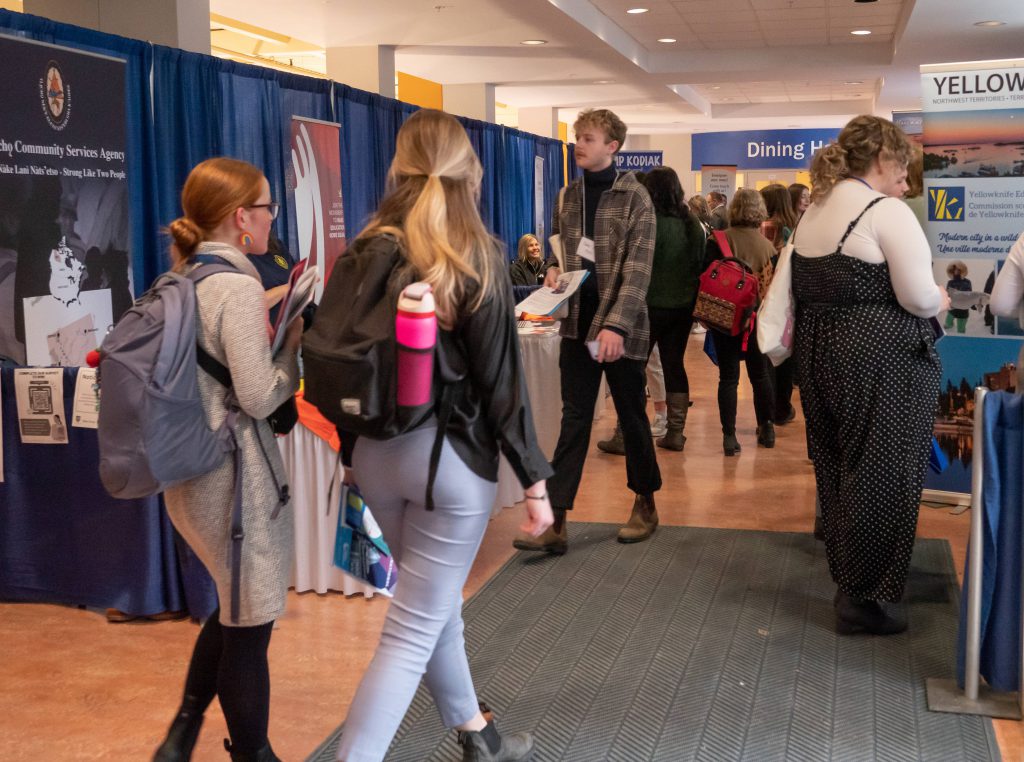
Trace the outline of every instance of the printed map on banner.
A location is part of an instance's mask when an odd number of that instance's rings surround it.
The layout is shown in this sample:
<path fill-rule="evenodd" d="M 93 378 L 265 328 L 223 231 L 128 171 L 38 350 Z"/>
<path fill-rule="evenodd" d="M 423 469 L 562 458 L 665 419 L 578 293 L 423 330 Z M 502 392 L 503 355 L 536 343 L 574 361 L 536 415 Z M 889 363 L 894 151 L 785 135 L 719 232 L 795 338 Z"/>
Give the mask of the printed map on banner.
<path fill-rule="evenodd" d="M 82 366 L 87 352 L 97 347 L 111 324 L 132 304 L 127 150 L 124 94 L 125 62 L 23 39 L 0 37 L 0 92 L 4 93 L 4 125 L 0 140 L 0 202 L 8 244 L 0 247 L 0 354 L 25 366 Z"/>
<path fill-rule="evenodd" d="M 17 407 L 21 440 L 25 444 L 68 444 L 67 422 L 64 409 L 63 382 L 63 368 L 51 369 L 15 369 L 14 375 Z"/>

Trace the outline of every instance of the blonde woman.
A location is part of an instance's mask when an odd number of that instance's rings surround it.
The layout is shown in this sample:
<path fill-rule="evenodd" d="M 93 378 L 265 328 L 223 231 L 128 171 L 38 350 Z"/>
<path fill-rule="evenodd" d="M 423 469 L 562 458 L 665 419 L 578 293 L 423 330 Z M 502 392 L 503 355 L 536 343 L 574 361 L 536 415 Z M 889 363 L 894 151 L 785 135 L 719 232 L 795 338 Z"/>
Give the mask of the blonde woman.
<path fill-rule="evenodd" d="M 518 251 L 517 258 L 510 264 L 510 275 L 513 285 L 526 286 L 543 285 L 545 273 L 545 266 L 541 244 L 533 234 L 525 234 L 519 240 L 517 247 Z"/>
<path fill-rule="evenodd" d="M 545 480 L 553 472 L 536 442 L 523 375 L 511 297 L 500 246 L 486 230 L 477 211 L 482 169 L 463 128 L 453 117 L 438 111 L 420 110 L 408 119 L 399 132 L 386 194 L 376 214 L 354 243 L 357 251 L 397 245 L 407 264 L 399 282 L 426 281 L 432 285 L 437 307 L 440 342 L 446 359 L 464 363 L 467 373 L 461 399 L 453 411 L 433 488 L 434 510 L 424 508 L 430 451 L 436 435 L 436 421 L 386 442 L 354 437 L 342 431 L 343 451 L 351 451 L 355 475 L 402 571 L 374 658 L 362 678 L 345 722 L 336 758 L 345 762 L 375 762 L 383 758 L 423 677 L 447 726 L 457 729 L 466 760 L 528 760 L 534 742 L 528 733 L 499 736 L 492 720 L 485 719 L 473 686 L 463 639 L 462 590 L 489 519 L 496 491 L 499 445 L 525 488 L 528 521 L 521 529 L 534 538 L 545 531 L 553 521 Z"/>
<path fill-rule="evenodd" d="M 904 631 L 907 620 L 881 603 L 901 600 L 915 538 L 917 518 L 942 368 L 928 320 L 949 304 L 947 295 L 933 280 L 930 247 L 912 211 L 898 199 L 907 191 L 907 168 L 913 153 L 905 135 L 893 122 L 865 114 L 849 121 L 835 142 L 816 153 L 812 163 L 813 199 L 795 234 L 792 277 L 797 310 L 795 343 L 800 389 L 821 509 L 829 569 L 838 588 L 835 600 L 838 632 L 886 635 Z"/>

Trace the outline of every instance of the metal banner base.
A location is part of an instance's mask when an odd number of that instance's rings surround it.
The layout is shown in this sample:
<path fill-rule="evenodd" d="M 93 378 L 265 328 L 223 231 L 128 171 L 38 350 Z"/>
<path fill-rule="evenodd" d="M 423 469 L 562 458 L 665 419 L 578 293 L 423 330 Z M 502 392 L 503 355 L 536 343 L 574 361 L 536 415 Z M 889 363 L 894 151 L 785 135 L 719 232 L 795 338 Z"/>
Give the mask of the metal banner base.
<path fill-rule="evenodd" d="M 978 685 L 978 699 L 972 700 L 967 698 L 954 679 L 927 678 L 926 683 L 928 707 L 930 711 L 987 716 L 991 718 L 1021 720 L 1022 716 L 1018 692 L 997 692 L 984 685 Z"/>

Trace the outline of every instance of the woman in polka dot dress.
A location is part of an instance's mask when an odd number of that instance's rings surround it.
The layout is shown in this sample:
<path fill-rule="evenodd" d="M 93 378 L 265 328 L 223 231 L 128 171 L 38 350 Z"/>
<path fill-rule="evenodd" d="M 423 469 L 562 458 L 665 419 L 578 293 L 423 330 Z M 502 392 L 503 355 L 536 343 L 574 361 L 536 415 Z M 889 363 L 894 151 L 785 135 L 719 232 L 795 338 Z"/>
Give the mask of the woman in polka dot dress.
<path fill-rule="evenodd" d="M 906 620 L 880 605 L 901 600 L 915 538 L 917 517 L 939 389 L 941 366 L 928 319 L 949 306 L 946 292 L 934 283 L 929 245 L 912 211 L 902 201 L 912 150 L 900 128 L 875 116 L 858 116 L 845 126 L 837 141 L 818 152 L 812 161 L 813 200 L 794 236 L 793 291 L 797 306 L 795 342 L 801 395 L 820 500 L 829 569 L 838 587 L 835 603 L 839 633 L 895 634 L 906 629 Z"/>

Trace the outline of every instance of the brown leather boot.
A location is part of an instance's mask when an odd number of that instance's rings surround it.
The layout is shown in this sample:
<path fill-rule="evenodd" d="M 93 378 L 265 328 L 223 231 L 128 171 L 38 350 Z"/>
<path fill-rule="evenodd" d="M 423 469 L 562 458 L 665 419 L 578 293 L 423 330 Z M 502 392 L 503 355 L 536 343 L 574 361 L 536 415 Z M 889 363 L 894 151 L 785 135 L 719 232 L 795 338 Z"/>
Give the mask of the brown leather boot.
<path fill-rule="evenodd" d="M 640 542 L 650 537 L 658 525 L 658 517 L 654 501 L 653 495 L 638 495 L 635 499 L 631 515 L 626 525 L 619 529 L 617 538 L 619 542 L 626 543 Z"/>
<path fill-rule="evenodd" d="M 613 435 L 609 440 L 601 440 L 597 442 L 598 449 L 609 454 L 621 455 L 625 456 L 625 446 L 620 424 L 617 422 Z"/>
<path fill-rule="evenodd" d="M 683 433 L 688 412 L 689 402 L 689 393 L 667 393 L 668 413 L 666 435 L 656 441 L 658 447 L 674 451 L 683 451 L 686 439 Z"/>
<path fill-rule="evenodd" d="M 534 537 L 527 534 L 521 534 L 514 539 L 513 546 L 519 550 L 539 552 L 546 552 L 558 555 L 562 555 L 567 552 L 568 546 L 567 522 L 565 518 L 565 511 L 556 510 L 554 524 L 538 537 Z"/>

